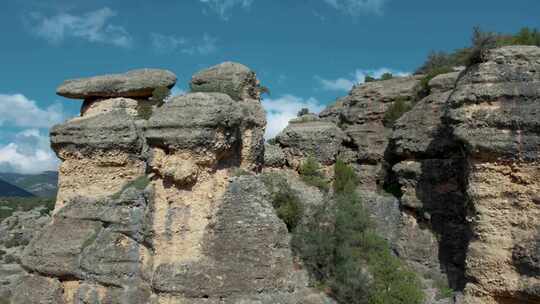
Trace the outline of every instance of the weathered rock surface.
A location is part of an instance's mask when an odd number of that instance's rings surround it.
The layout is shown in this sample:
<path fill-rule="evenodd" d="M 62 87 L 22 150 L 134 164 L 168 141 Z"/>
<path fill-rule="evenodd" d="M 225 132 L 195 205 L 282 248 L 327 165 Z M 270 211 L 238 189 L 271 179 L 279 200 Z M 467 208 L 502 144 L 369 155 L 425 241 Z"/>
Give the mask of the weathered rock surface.
<path fill-rule="evenodd" d="M 201 71 L 193 76 L 190 85 L 192 92 L 217 92 L 227 94 L 234 100 L 253 99 L 257 100 L 260 98 L 259 83 L 254 72 L 247 67 L 239 63 L 231 62 L 225 62 L 202 71 Z"/>
<path fill-rule="evenodd" d="M 323 120 L 335 122 L 352 141 L 346 145 L 352 152 L 345 153 L 349 161 L 359 164 L 364 169 L 359 172 L 364 188 L 375 188 L 382 183 L 384 177 L 381 173 L 384 155 L 387 148 L 391 131 L 391 126 L 384 126 L 384 115 L 394 102 L 401 101 L 410 102 L 415 99 L 417 87 L 421 76 L 409 76 L 396 78 L 384 81 L 371 82 L 355 86 L 346 97 L 340 99 L 319 114 Z"/>
<path fill-rule="evenodd" d="M 277 142 L 285 154 L 289 164 L 294 167 L 299 165 L 301 160 L 307 157 L 311 156 L 318 160 L 321 164 L 331 164 L 335 162 L 337 156 L 343 149 L 343 143 L 349 140 L 344 132 L 335 124 L 329 121 L 323 121 L 316 116 L 311 114 L 307 114 L 290 121 L 289 125 L 275 138 Z"/>
<path fill-rule="evenodd" d="M 30 241 L 38 232 L 38 231 L 50 221 L 50 217 L 46 213 L 39 209 L 35 209 L 27 212 L 16 212 L 11 216 L 3 220 L 0 224 L 0 299 L 6 299 L 10 297 L 13 288 L 25 277 L 25 270 L 20 266 L 20 262 L 23 255 L 23 250 Z"/>
<path fill-rule="evenodd" d="M 122 74 L 114 74 L 77 79 L 67 80 L 57 88 L 57 94 L 64 97 L 76 99 L 86 99 L 109 98 L 119 97 L 136 98 L 146 98 L 151 97 L 154 90 L 159 87 L 163 87 L 172 88 L 176 82 L 176 76 L 171 72 L 166 70 L 152 69 L 142 69 L 130 71 Z"/>
<path fill-rule="evenodd" d="M 467 251 L 466 270 L 468 281 L 465 291 L 466 303 L 536 303 L 540 301 L 538 290 L 540 279 L 534 270 L 534 262 L 538 257 L 538 252 L 535 248 L 540 211 L 537 198 L 540 191 L 539 141 L 540 137 L 538 114 L 540 110 L 540 47 L 510 46 L 488 51 L 483 62 L 468 69 L 459 80 L 449 100 L 450 106 L 448 117 L 452 124 L 454 137 L 463 143 L 468 165 L 466 184 L 470 208 L 467 215 L 472 221 L 472 237 Z"/>

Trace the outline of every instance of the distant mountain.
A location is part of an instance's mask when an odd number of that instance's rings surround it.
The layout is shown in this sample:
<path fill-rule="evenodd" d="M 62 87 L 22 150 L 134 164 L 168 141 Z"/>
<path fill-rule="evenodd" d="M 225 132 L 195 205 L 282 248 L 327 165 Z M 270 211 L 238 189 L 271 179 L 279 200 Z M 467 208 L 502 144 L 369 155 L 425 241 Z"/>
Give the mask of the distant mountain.
<path fill-rule="evenodd" d="M 35 196 L 31 193 L 21 188 L 6 182 L 2 180 L 0 180 L 0 197 L 31 197 Z"/>
<path fill-rule="evenodd" d="M 54 171 L 47 171 L 40 174 L 32 174 L 4 173 L 0 173 L 0 181 L 4 182 L 28 192 L 34 196 L 43 197 L 55 197 L 57 192 L 58 176 L 58 172 Z M 0 186 L 0 197 L 5 196 L 3 191 Z"/>

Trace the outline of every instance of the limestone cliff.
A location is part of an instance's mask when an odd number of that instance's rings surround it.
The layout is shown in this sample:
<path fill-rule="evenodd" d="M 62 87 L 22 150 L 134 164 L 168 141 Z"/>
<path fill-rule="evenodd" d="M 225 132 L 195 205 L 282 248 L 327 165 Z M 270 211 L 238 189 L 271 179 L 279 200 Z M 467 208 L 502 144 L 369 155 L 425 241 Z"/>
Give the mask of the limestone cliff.
<path fill-rule="evenodd" d="M 329 298 L 310 288 L 306 273 L 294 266 L 286 226 L 275 214 L 267 191 L 255 174 L 263 166 L 265 115 L 260 102 L 255 74 L 243 65 L 228 62 L 195 75 L 191 86 L 195 92 L 172 98 L 162 105 L 150 97 L 154 88 L 171 87 L 177 79 L 168 71 L 147 70 L 68 81 L 59 88 L 58 94 L 73 98 L 85 98 L 80 116 L 51 129 L 51 145 L 62 162 L 60 169 L 59 192 L 52 222 L 46 226 L 32 239 L 22 255 L 22 264 L 28 273 L 19 282 L 13 293 L 12 303 L 268 303 L 333 303 Z M 232 176 L 237 169 L 251 174 L 240 177 Z M 139 115 L 143 105 L 147 114 Z"/>
<path fill-rule="evenodd" d="M 330 167 L 338 157 L 354 166 L 361 180 L 360 190 L 365 204 L 378 224 L 378 230 L 390 241 L 395 252 L 424 278 L 427 303 L 540 303 L 539 293 L 538 208 L 539 178 L 538 103 L 540 96 L 540 47 L 510 46 L 491 50 L 482 56 L 482 62 L 464 70 L 438 76 L 429 82 L 429 95 L 423 98 L 418 97 L 421 75 L 368 83 L 354 87 L 348 95 L 327 108 L 317 117 L 301 117 L 295 120 L 277 137 L 266 158 L 270 167 L 288 166 L 294 168 L 309 154 Z M 414 106 L 391 126 L 384 122 L 386 113 L 395 102 L 406 102 Z M 435 296 L 441 280 L 455 291 L 454 297 L 444 300 Z M 330 140 L 321 139 L 324 133 Z"/>

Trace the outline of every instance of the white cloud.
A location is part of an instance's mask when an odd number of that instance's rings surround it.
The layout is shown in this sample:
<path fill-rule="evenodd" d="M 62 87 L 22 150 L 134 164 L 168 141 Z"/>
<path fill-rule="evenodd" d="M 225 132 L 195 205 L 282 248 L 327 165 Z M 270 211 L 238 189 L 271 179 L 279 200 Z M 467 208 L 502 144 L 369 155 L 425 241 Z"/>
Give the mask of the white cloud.
<path fill-rule="evenodd" d="M 151 36 L 152 45 L 155 50 L 161 53 L 168 53 L 173 52 L 178 50 L 183 53 L 191 55 L 207 55 L 216 51 L 217 49 L 216 43 L 218 39 L 214 37 L 205 33 L 201 39 L 195 40 L 191 40 L 184 37 L 179 37 L 171 35 L 165 35 L 157 33 L 152 33 Z"/>
<path fill-rule="evenodd" d="M 229 10 L 236 6 L 240 6 L 245 9 L 249 8 L 252 4 L 254 0 L 198 0 L 207 5 L 223 19 L 228 21 L 229 15 Z"/>
<path fill-rule="evenodd" d="M 0 121 L 0 126 L 8 125 L 13 127 L 36 128 L 46 128 L 56 123 L 61 122 L 64 118 L 63 109 L 61 104 L 55 104 L 45 109 L 38 107 L 35 101 L 29 99 L 21 94 L 8 95 L 4 94 L 0 94 Z"/>
<path fill-rule="evenodd" d="M 175 86 L 171 90 L 171 96 L 176 96 L 185 95 L 187 92 L 183 89 L 179 88 Z"/>
<path fill-rule="evenodd" d="M 322 86 L 322 89 L 332 91 L 343 91 L 347 92 L 352 89 L 353 85 L 364 83 L 367 75 L 372 77 L 379 78 L 386 73 L 390 73 L 395 76 L 407 76 L 411 73 L 387 68 L 380 68 L 371 70 L 358 69 L 350 75 L 352 77 L 348 78 L 326 79 L 316 76 Z"/>
<path fill-rule="evenodd" d="M 129 47 L 132 43 L 132 39 L 130 35 L 124 27 L 110 23 L 110 19 L 116 16 L 116 12 L 107 7 L 80 15 L 74 15 L 66 13 L 62 13 L 49 17 L 36 13 L 31 14 L 28 22 L 35 34 L 47 40 L 52 43 L 58 44 L 68 38 L 77 38 L 84 39 L 90 42 L 97 42 L 122 47 Z"/>
<path fill-rule="evenodd" d="M 298 112 L 303 108 L 308 108 L 310 112 L 317 113 L 324 109 L 325 105 L 322 104 L 314 98 L 303 99 L 292 95 L 284 95 L 276 99 L 267 98 L 262 100 L 262 104 L 266 111 L 267 119 L 267 124 L 265 138 L 269 139 L 274 137 L 285 128 L 290 120 L 296 117 Z"/>
<path fill-rule="evenodd" d="M 48 135 L 42 133 L 36 129 L 27 129 L 17 134 L 12 142 L 4 146 L 0 146 L 0 172 L 13 172 L 27 174 L 31 174 L 38 173 L 49 170 L 57 170 L 58 164 L 58 160 L 55 155 L 50 149 Z"/>
<path fill-rule="evenodd" d="M 358 16 L 364 14 L 370 14 L 370 13 L 379 15 L 383 13 L 383 9 L 385 4 L 388 0 L 322 0 L 334 8 L 352 16 Z"/>

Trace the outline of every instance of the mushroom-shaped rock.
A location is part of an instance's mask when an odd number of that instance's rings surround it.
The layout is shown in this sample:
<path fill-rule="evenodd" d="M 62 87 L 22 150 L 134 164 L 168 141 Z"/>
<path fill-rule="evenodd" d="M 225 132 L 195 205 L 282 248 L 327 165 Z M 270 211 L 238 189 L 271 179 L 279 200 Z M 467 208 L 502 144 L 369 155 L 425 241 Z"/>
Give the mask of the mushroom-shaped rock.
<path fill-rule="evenodd" d="M 233 62 L 225 62 L 199 72 L 193 76 L 190 85 L 192 92 L 215 92 L 227 94 L 234 100 L 251 99 L 259 99 L 259 84 L 254 72 L 244 65 Z"/>
<path fill-rule="evenodd" d="M 176 83 L 177 78 L 173 73 L 167 70 L 155 69 L 140 69 L 131 71 L 121 74 L 114 74 L 69 80 L 67 80 L 57 88 L 57 94 L 64 97 L 76 99 L 86 99 L 109 98 L 119 97 L 138 98 L 147 98 L 151 97 L 154 90 L 159 87 L 163 87 L 172 88 Z"/>

